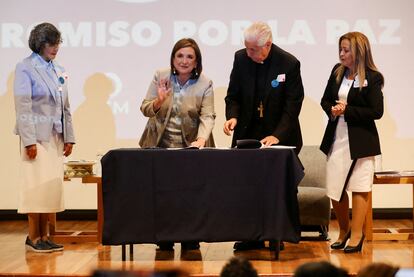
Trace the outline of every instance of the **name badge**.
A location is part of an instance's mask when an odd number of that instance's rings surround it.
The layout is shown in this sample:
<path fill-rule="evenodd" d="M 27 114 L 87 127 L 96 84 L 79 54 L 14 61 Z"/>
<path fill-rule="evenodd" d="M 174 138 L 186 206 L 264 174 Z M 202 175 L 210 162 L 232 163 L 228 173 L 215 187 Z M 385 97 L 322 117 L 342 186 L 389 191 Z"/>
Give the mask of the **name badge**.
<path fill-rule="evenodd" d="M 276 80 L 279 82 L 285 82 L 286 77 L 285 74 L 280 74 L 278 75 Z"/>

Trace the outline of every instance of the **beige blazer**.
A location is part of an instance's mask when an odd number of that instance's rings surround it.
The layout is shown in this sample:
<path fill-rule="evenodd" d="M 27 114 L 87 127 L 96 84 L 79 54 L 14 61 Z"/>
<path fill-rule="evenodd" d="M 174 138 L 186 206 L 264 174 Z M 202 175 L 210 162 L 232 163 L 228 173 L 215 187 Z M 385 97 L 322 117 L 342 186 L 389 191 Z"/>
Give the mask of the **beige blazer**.
<path fill-rule="evenodd" d="M 212 132 L 214 125 L 215 118 L 214 105 L 214 94 L 212 85 L 212 81 L 202 74 L 201 74 L 197 81 L 186 89 L 183 96 L 181 108 L 182 131 L 184 143 L 188 146 L 198 138 L 204 138 L 206 141 L 206 147 L 214 147 L 214 141 L 212 136 Z M 160 79 L 171 79 L 170 69 L 163 69 L 156 72 L 147 92 L 146 96 L 141 105 L 140 109 L 145 117 L 150 117 L 139 142 L 141 147 L 153 147 L 157 146 L 161 139 L 171 115 L 172 103 L 172 92 L 156 113 L 153 108 L 153 103 L 157 97 L 157 85 Z"/>

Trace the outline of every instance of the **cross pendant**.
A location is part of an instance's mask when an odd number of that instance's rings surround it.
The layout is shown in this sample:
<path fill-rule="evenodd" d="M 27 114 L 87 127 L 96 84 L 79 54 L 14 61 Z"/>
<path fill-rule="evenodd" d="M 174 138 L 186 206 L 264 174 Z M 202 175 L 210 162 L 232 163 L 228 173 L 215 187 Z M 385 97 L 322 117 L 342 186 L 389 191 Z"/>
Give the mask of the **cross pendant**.
<path fill-rule="evenodd" d="M 259 117 L 262 118 L 264 117 L 263 113 L 264 109 L 262 101 L 261 100 L 259 107 L 257 109 L 259 112 Z"/>

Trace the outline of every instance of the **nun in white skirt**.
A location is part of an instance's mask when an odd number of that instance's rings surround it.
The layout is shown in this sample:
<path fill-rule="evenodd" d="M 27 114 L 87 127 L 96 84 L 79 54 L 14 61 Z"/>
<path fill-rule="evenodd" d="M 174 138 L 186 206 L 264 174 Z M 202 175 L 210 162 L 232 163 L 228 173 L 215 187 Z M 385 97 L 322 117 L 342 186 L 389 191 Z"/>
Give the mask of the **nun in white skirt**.
<path fill-rule="evenodd" d="M 63 190 L 63 157 L 71 154 L 73 145 L 75 141 L 68 97 L 67 84 L 68 78 L 63 68 L 54 61 L 59 49 L 61 38 L 60 32 L 51 23 L 41 23 L 32 29 L 29 39 L 29 46 L 33 53 L 17 64 L 15 72 L 14 91 L 16 114 L 16 124 L 15 133 L 20 136 L 21 176 L 18 210 L 19 213 L 27 214 L 29 226 L 28 235 L 25 242 L 25 246 L 28 251 L 41 252 L 51 252 L 63 250 L 63 246 L 55 243 L 49 238 L 47 227 L 49 214 L 64 211 Z"/>
<path fill-rule="evenodd" d="M 383 96 L 382 89 L 384 82 L 383 76 L 374 65 L 368 38 L 360 32 L 350 32 L 342 36 L 339 40 L 339 53 L 340 63 L 334 66 L 320 104 L 329 118 L 320 149 L 327 155 L 327 194 L 331 201 L 340 227 L 339 238 L 331 245 L 331 249 L 343 249 L 345 253 L 361 252 L 364 241 L 363 225 L 367 209 L 368 194 L 372 189 L 373 178 L 375 167 L 375 156 L 381 154 L 379 138 L 375 121 L 383 116 Z M 352 196 L 352 224 L 349 218 L 349 202 L 348 191 Z"/>

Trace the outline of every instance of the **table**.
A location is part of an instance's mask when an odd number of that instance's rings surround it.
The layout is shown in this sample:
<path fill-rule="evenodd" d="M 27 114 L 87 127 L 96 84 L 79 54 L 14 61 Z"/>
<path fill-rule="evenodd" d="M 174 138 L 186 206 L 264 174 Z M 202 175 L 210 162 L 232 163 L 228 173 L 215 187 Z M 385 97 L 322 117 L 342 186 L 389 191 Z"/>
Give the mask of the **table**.
<path fill-rule="evenodd" d="M 414 239 L 414 233 L 413 229 L 383 228 L 373 228 L 372 198 L 372 192 L 369 192 L 368 197 L 368 203 L 367 214 L 365 220 L 365 234 L 367 240 L 410 240 Z M 405 176 L 403 171 L 397 174 L 374 174 L 374 184 L 412 184 L 413 188 L 413 202 L 414 200 L 414 176 Z M 413 227 L 414 229 L 414 203 L 413 205 Z"/>
<path fill-rule="evenodd" d="M 63 230 L 57 228 L 56 214 L 54 213 L 49 215 L 49 232 L 52 239 L 53 240 L 58 243 L 72 243 L 95 242 L 101 242 L 102 240 L 103 213 L 102 189 L 101 176 L 90 175 L 82 177 L 82 183 L 93 184 L 97 184 L 97 224 L 98 222 L 97 230 Z"/>
<path fill-rule="evenodd" d="M 297 196 L 297 186 L 304 175 L 302 165 L 292 149 L 272 149 L 233 149 L 229 150 L 213 149 L 183 149 L 179 150 L 157 149 L 119 149 L 109 151 L 102 159 L 102 185 L 104 213 L 104 220 L 102 241 L 103 245 L 120 245 L 144 243 L 155 243 L 165 241 L 196 241 L 213 242 L 243 240 L 271 240 L 298 243 L 300 239 L 300 227 Z M 279 252 L 277 248 L 276 259 Z"/>

